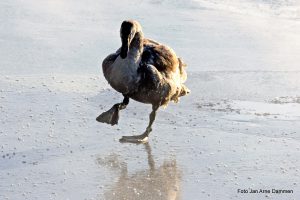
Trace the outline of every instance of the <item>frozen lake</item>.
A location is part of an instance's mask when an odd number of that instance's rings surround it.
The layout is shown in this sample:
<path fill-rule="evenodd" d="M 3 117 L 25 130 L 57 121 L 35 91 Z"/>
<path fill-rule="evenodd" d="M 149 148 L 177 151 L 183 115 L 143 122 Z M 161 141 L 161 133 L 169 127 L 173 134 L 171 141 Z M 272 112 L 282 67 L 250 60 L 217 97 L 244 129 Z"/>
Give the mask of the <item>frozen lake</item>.
<path fill-rule="evenodd" d="M 86 1 L 52 0 L 42 1 L 2 0 L 0 4 L 0 114 L 0 199 L 20 200 L 25 199 L 171 199 L 297 199 L 300 194 L 300 27 L 300 2 L 291 0 L 268 1 L 264 0 L 233 0 L 143 1 Z M 122 96 L 111 89 L 103 77 L 100 65 L 104 57 L 120 46 L 119 30 L 122 20 L 131 18 L 141 21 L 145 36 L 170 45 L 188 65 L 188 86 L 193 92 L 176 104 L 171 104 L 165 109 L 160 109 L 147 145 L 121 144 L 117 141 L 122 135 L 139 134 L 146 128 L 150 106 L 131 101 L 127 109 L 122 111 L 118 127 L 97 123 L 94 118 L 114 104 L 122 100 Z M 278 189 L 293 190 L 292 194 L 261 193 L 257 194 L 243 194 L 236 191 L 249 188 L 267 190 Z"/>

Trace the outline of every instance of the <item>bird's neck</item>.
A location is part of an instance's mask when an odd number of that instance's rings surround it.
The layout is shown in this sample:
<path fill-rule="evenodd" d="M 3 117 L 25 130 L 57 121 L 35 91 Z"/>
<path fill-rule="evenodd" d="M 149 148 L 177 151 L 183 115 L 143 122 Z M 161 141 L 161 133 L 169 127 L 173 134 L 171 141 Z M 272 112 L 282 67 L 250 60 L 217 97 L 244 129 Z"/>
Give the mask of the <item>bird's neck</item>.
<path fill-rule="evenodd" d="M 130 59 L 134 59 L 137 63 L 138 62 L 140 61 L 143 50 L 143 39 L 144 37 L 142 31 L 138 32 L 137 32 L 131 42 L 129 48 L 128 56 Z"/>

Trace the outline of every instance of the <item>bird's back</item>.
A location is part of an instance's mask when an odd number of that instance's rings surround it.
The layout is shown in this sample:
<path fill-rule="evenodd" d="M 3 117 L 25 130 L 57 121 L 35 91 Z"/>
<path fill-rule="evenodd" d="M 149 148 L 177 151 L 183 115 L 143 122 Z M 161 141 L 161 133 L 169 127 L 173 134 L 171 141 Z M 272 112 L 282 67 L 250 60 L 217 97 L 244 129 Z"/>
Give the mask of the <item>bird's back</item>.
<path fill-rule="evenodd" d="M 142 56 L 141 61 L 141 63 L 148 64 L 150 64 L 154 66 L 158 69 L 158 71 L 167 73 L 172 72 L 170 71 L 175 72 L 179 66 L 179 62 L 177 57 L 174 51 L 169 47 L 165 45 L 159 43 L 152 40 L 146 39 L 144 39 L 144 43 L 143 45 L 144 47 Z"/>

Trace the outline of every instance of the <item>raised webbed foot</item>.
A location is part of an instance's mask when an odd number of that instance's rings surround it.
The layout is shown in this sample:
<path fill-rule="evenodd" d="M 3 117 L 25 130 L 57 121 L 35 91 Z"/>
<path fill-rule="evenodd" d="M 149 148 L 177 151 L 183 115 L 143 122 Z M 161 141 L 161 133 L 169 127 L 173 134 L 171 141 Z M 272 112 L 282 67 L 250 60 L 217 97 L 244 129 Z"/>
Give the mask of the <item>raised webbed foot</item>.
<path fill-rule="evenodd" d="M 96 119 L 98 122 L 110 124 L 113 126 L 113 125 L 118 124 L 119 116 L 119 105 L 117 104 L 115 104 L 111 109 L 105 112 L 104 112 L 97 117 Z"/>

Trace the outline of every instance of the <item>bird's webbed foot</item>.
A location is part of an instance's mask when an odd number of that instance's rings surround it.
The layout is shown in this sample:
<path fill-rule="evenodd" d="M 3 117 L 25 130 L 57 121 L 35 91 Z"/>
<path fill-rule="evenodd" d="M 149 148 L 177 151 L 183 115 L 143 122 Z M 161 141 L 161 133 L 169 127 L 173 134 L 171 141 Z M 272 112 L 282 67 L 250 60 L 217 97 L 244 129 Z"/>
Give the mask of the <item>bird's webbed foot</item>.
<path fill-rule="evenodd" d="M 119 105 L 117 104 L 115 104 L 111 109 L 105 112 L 104 112 L 97 117 L 96 119 L 98 122 L 110 124 L 113 126 L 113 125 L 118 124 L 119 116 Z"/>
<path fill-rule="evenodd" d="M 97 117 L 96 120 L 99 122 L 105 123 L 113 125 L 118 124 L 119 116 L 119 111 L 126 108 L 126 107 L 129 103 L 129 97 L 128 97 L 124 95 L 124 98 L 122 103 L 118 103 L 114 105 L 111 109 L 105 112 L 104 112 Z"/>
<path fill-rule="evenodd" d="M 149 122 L 148 126 L 143 134 L 139 135 L 129 136 L 123 136 L 119 141 L 122 143 L 147 143 L 149 135 L 152 130 L 152 125 L 155 119 L 156 113 L 157 110 L 159 106 L 155 106 L 155 104 L 152 108 L 152 111 L 149 116 Z"/>
<path fill-rule="evenodd" d="M 126 136 L 122 136 L 122 137 L 119 141 L 122 143 L 134 143 L 138 144 L 143 143 L 147 143 L 148 141 L 148 139 L 149 133 L 152 131 L 147 129 L 144 133 L 140 135 Z"/>

